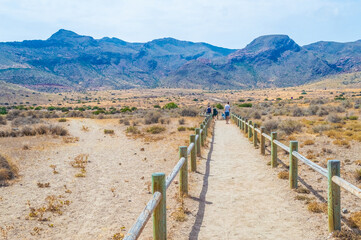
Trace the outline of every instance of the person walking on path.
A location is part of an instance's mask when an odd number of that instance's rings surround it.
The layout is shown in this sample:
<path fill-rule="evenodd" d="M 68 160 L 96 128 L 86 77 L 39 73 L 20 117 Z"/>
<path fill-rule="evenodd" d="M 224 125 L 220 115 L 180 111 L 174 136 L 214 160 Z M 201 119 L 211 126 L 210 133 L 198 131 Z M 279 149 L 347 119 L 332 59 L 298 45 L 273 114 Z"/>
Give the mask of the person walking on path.
<path fill-rule="evenodd" d="M 212 109 L 210 105 L 208 104 L 207 110 L 206 111 L 206 115 L 211 115 L 212 113 Z"/>
<path fill-rule="evenodd" d="M 226 124 L 229 124 L 230 110 L 230 106 L 228 101 L 227 104 L 225 106 L 225 110 Z"/>
<path fill-rule="evenodd" d="M 217 120 L 218 116 L 218 111 L 215 106 L 213 109 L 213 115 L 212 113 L 214 121 L 215 122 Z"/>

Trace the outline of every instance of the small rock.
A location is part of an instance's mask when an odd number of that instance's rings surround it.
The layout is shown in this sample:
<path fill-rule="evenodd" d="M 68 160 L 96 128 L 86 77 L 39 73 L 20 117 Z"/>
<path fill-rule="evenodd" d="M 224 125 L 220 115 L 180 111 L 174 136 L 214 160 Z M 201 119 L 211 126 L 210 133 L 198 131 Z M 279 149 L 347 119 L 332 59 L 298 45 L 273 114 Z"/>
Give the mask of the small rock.
<path fill-rule="evenodd" d="M 345 208 L 343 208 L 342 211 L 342 213 L 348 213 L 348 210 Z"/>
<path fill-rule="evenodd" d="M 137 155 L 137 153 L 134 153 L 134 155 Z"/>
<path fill-rule="evenodd" d="M 145 149 L 143 148 L 141 148 L 140 151 L 145 151 Z"/>
<path fill-rule="evenodd" d="M 144 176 L 143 176 L 139 179 L 144 180 Z"/>
<path fill-rule="evenodd" d="M 178 184 L 178 181 L 174 181 L 174 184 Z"/>

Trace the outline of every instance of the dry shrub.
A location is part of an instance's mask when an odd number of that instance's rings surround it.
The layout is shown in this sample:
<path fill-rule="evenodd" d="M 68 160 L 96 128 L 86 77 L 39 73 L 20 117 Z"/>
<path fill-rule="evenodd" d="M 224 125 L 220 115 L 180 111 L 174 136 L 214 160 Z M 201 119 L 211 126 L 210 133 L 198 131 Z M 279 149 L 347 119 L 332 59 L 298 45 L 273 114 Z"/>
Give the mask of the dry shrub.
<path fill-rule="evenodd" d="M 51 217 L 45 217 L 45 213 L 49 213 L 61 215 L 63 214 L 63 210 L 64 206 L 69 206 L 71 201 L 67 200 L 62 200 L 63 196 L 59 195 L 59 196 L 52 195 L 45 197 L 46 204 L 38 208 L 35 208 L 31 206 L 30 202 L 27 203 L 27 204 L 29 208 L 30 212 L 27 218 L 25 219 L 35 219 L 39 221 L 49 221 Z"/>
<path fill-rule="evenodd" d="M 322 133 L 322 132 L 330 130 L 332 128 L 328 125 L 317 125 L 313 127 L 312 128 L 313 132 L 316 133 Z"/>
<path fill-rule="evenodd" d="M 286 179 L 284 180 L 289 179 L 289 173 L 286 171 L 282 171 L 278 173 L 278 178 L 282 179 Z"/>
<path fill-rule="evenodd" d="M 179 119 L 178 121 L 180 125 L 184 125 L 185 123 L 185 119 L 183 118 Z"/>
<path fill-rule="evenodd" d="M 333 144 L 340 146 L 345 146 L 346 148 L 350 148 L 351 146 L 350 147 L 349 141 L 345 140 L 336 139 L 337 140 L 333 141 Z"/>
<path fill-rule="evenodd" d="M 178 127 L 178 131 L 185 131 L 186 129 L 187 128 L 183 126 L 179 126 L 181 127 Z"/>
<path fill-rule="evenodd" d="M 342 119 L 341 117 L 340 117 L 336 114 L 330 114 L 329 116 L 328 114 L 327 120 L 332 123 L 340 123 Z"/>
<path fill-rule="evenodd" d="M 50 187 L 50 183 L 49 182 L 45 183 L 38 182 L 37 185 L 39 188 L 49 188 Z"/>
<path fill-rule="evenodd" d="M 88 132 L 89 131 L 89 127 L 82 125 L 82 126 L 81 130 L 85 132 Z"/>
<path fill-rule="evenodd" d="M 68 132 L 64 127 L 60 126 L 50 126 L 50 132 L 51 134 L 60 136 L 64 136 L 68 135 Z"/>
<path fill-rule="evenodd" d="M 161 118 L 161 114 L 162 113 L 153 111 L 148 113 L 147 113 L 144 118 L 144 123 L 148 125 L 151 124 L 158 123 L 160 118 Z"/>
<path fill-rule="evenodd" d="M 49 130 L 48 126 L 42 125 L 37 127 L 36 126 L 35 131 L 36 131 L 38 135 L 43 135 L 47 134 Z"/>
<path fill-rule="evenodd" d="M 302 124 L 297 121 L 291 120 L 284 120 L 286 121 L 282 121 L 280 125 L 278 126 L 280 130 L 284 131 L 288 135 L 293 133 L 294 132 L 300 132 L 302 128 Z"/>
<path fill-rule="evenodd" d="M 0 125 L 6 125 L 7 123 L 6 117 L 5 119 L 3 116 L 0 116 Z"/>
<path fill-rule="evenodd" d="M 79 141 L 79 137 L 77 137 L 65 136 L 67 137 L 63 137 L 63 142 L 66 143 L 74 143 Z"/>
<path fill-rule="evenodd" d="M 181 116 L 185 116 L 194 117 L 198 115 L 198 110 L 194 108 L 188 108 L 186 109 L 182 109 L 180 113 Z"/>
<path fill-rule="evenodd" d="M 342 229 L 341 231 L 337 231 L 333 232 L 332 236 L 339 240 L 360 240 L 361 238 L 361 236 L 354 232 L 350 230 Z"/>
<path fill-rule="evenodd" d="M 183 222 L 186 221 L 186 215 L 183 207 L 179 207 L 176 211 L 174 211 L 171 215 L 175 220 L 179 222 Z"/>
<path fill-rule="evenodd" d="M 349 219 L 348 219 L 350 224 L 353 228 L 357 228 L 356 227 L 361 230 L 361 211 L 356 212 L 352 213 Z"/>
<path fill-rule="evenodd" d="M 124 125 L 129 126 L 130 125 L 130 121 L 126 119 L 126 120 L 123 121 Z"/>
<path fill-rule="evenodd" d="M 305 201 L 306 204 L 308 204 L 314 199 L 303 195 L 297 195 L 295 198 L 295 200 Z"/>
<path fill-rule="evenodd" d="M 67 122 L 67 119 L 63 118 L 62 118 L 57 121 L 59 122 Z"/>
<path fill-rule="evenodd" d="M 152 134 L 158 134 L 166 130 L 165 127 L 159 126 L 153 126 L 149 128 L 148 127 L 147 132 L 148 132 Z"/>
<path fill-rule="evenodd" d="M 136 134 L 140 134 L 140 131 L 137 127 L 133 126 L 129 126 L 131 127 L 127 127 L 126 132 L 127 133 Z"/>
<path fill-rule="evenodd" d="M 361 180 L 361 169 L 357 169 L 356 171 L 355 169 L 354 175 L 355 179 L 359 181 Z"/>
<path fill-rule="evenodd" d="M 295 191 L 298 193 L 305 194 L 309 194 L 310 192 L 311 191 L 303 187 L 298 187 Z"/>
<path fill-rule="evenodd" d="M 266 131 L 269 132 L 271 132 L 277 129 L 279 124 L 280 123 L 276 120 L 269 120 L 265 122 L 264 122 L 263 126 L 264 126 Z"/>
<path fill-rule="evenodd" d="M 39 119 L 34 116 L 30 116 L 28 117 L 20 117 L 16 118 L 12 121 L 12 125 L 18 127 L 18 126 L 29 125 L 36 124 L 40 122 L 40 119 Z"/>
<path fill-rule="evenodd" d="M 28 127 L 23 127 L 25 128 L 22 128 L 21 132 L 22 136 L 35 136 L 36 134 L 36 130 L 32 128 Z"/>
<path fill-rule="evenodd" d="M 305 145 L 313 145 L 315 143 L 314 140 L 309 139 L 305 141 L 304 144 Z"/>
<path fill-rule="evenodd" d="M 104 134 L 112 134 L 110 135 L 114 134 L 114 130 L 108 129 L 104 129 Z"/>
<path fill-rule="evenodd" d="M 14 178 L 17 176 L 18 170 L 17 166 L 13 163 L 12 163 L 10 159 L 4 156 L 0 155 L 0 181 L 9 180 Z"/>
<path fill-rule="evenodd" d="M 307 207 L 310 212 L 317 213 L 323 213 L 321 212 L 327 213 L 328 209 L 327 203 L 320 203 L 313 201 L 314 202 L 310 202 Z"/>

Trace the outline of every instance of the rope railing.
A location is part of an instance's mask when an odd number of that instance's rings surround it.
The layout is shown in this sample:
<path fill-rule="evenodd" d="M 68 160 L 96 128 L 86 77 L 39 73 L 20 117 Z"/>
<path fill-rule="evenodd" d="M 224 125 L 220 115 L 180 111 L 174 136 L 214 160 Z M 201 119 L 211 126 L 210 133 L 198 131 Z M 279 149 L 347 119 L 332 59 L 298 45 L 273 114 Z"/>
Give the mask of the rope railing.
<path fill-rule="evenodd" d="M 270 136 L 265 133 L 265 128 L 263 127 L 258 128 L 247 119 L 235 114 L 231 114 L 232 119 L 240 129 L 240 130 L 244 132 L 249 139 L 253 136 L 253 145 L 257 147 L 258 142 L 256 133 L 260 133 L 260 150 L 262 155 L 265 155 L 265 138 L 271 142 L 271 167 L 277 167 L 277 146 L 289 153 L 289 178 L 290 188 L 294 189 L 298 187 L 298 160 L 299 160 L 328 179 L 328 208 L 329 230 L 331 232 L 341 229 L 341 212 L 340 201 L 341 197 L 340 192 L 340 187 L 344 188 L 347 191 L 360 198 L 361 198 L 361 190 L 357 187 L 340 177 L 340 161 L 336 160 L 329 160 L 327 164 L 327 169 L 323 168 L 305 157 L 298 152 L 298 141 L 291 141 L 289 147 L 277 140 L 277 132 L 272 132 Z"/>
<path fill-rule="evenodd" d="M 201 148 L 204 147 L 211 121 L 211 116 L 206 116 L 200 127 L 195 129 L 195 134 L 190 136 L 190 143 L 188 147 L 186 146 L 179 147 L 179 160 L 168 176 L 166 178 L 164 173 L 152 173 L 152 191 L 153 193 L 152 198 L 138 217 L 136 221 L 123 240 L 134 240 L 138 239 L 152 214 L 153 216 L 153 240 L 163 240 L 167 239 L 166 212 L 166 191 L 179 173 L 179 194 L 181 198 L 188 194 L 188 155 L 190 155 L 190 168 L 191 172 L 195 172 L 197 168 L 196 158 L 201 156 Z"/>

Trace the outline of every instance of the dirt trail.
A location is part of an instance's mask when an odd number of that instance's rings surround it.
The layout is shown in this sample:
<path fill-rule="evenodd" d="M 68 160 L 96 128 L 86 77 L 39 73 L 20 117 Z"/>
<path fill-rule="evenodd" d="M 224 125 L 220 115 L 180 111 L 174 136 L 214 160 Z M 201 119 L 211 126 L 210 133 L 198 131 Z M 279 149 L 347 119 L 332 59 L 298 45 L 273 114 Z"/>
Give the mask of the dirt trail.
<path fill-rule="evenodd" d="M 295 201 L 291 191 L 287 187 L 287 181 L 281 180 L 274 176 L 270 167 L 266 165 L 267 161 L 259 153 L 233 124 L 226 125 L 225 121 L 218 121 L 216 124 L 214 142 L 211 150 L 209 166 L 209 175 L 204 184 L 207 189 L 205 197 L 205 207 L 203 213 L 198 213 L 198 219 L 190 235 L 190 239 L 309 239 L 327 239 L 323 230 L 319 229 L 320 223 L 315 222 L 315 218 L 307 211 L 302 203 Z"/>

